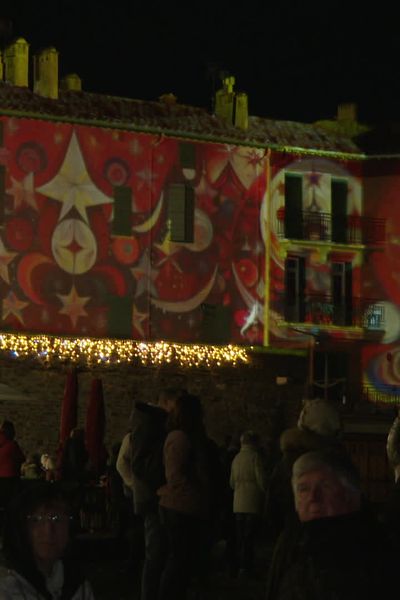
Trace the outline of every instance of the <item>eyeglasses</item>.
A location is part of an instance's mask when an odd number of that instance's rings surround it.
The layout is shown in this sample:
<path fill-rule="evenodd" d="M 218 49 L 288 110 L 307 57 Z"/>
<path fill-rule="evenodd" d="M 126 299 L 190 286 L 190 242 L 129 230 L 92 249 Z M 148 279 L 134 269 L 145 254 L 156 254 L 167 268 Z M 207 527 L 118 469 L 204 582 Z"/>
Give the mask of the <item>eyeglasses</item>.
<path fill-rule="evenodd" d="M 51 523 L 56 525 L 69 522 L 73 520 L 73 517 L 68 515 L 63 515 L 55 513 L 56 514 L 47 514 L 27 515 L 27 519 L 30 523 L 38 525 L 46 522 Z"/>

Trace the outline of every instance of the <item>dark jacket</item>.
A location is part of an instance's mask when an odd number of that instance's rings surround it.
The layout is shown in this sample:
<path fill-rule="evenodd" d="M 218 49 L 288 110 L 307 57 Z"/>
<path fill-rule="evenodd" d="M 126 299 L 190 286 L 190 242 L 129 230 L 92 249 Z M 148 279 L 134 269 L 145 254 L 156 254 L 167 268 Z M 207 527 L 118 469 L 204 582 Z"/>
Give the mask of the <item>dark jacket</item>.
<path fill-rule="evenodd" d="M 376 600 L 387 597 L 389 591 L 394 584 L 395 568 L 395 555 L 383 531 L 369 510 L 361 510 L 357 512 L 342 516 L 325 518 L 303 523 L 298 522 L 289 527 L 280 535 L 274 551 L 268 579 L 266 600 Z"/>
<path fill-rule="evenodd" d="M 136 402 L 131 419 L 132 458 L 131 463 L 133 479 L 134 501 L 136 514 L 144 514 L 149 510 L 156 510 L 158 505 L 157 491 L 165 482 L 163 459 L 163 448 L 166 437 L 166 423 L 167 413 L 157 406 L 140 402 Z"/>

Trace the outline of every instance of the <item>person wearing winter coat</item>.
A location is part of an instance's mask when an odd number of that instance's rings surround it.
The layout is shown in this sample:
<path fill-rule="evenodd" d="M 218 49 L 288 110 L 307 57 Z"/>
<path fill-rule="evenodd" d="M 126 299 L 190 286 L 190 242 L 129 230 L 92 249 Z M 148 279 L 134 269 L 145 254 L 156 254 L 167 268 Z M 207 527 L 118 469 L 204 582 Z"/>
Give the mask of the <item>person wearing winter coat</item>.
<path fill-rule="evenodd" d="M 13 423 L 10 421 L 3 421 L 0 430 L 0 478 L 19 478 L 21 473 L 21 467 L 25 460 L 25 456 L 15 438 L 15 429 Z"/>
<path fill-rule="evenodd" d="M 3 541 L 3 549 L 8 569 L 7 573 L 0 581 L 0 600 L 94 600 L 92 589 L 82 572 L 71 551 L 71 512 L 69 504 L 56 483 L 40 482 L 27 488 L 10 503 L 7 513 Z"/>
<path fill-rule="evenodd" d="M 280 447 L 282 455 L 272 472 L 267 493 L 267 518 L 271 539 L 276 539 L 286 524 L 295 518 L 295 509 L 291 481 L 291 475 L 293 464 L 303 454 L 310 451 L 329 450 L 347 457 L 347 451 L 340 438 L 341 430 L 340 416 L 334 404 L 323 399 L 305 399 L 296 426 L 283 431 L 280 437 Z"/>
<path fill-rule="evenodd" d="M 260 454 L 258 450 L 258 438 L 253 431 L 245 431 L 240 438 L 241 446 L 240 450 L 233 460 L 231 468 L 230 483 L 233 493 L 233 511 L 235 515 L 236 527 L 236 545 L 239 571 L 240 575 L 250 574 L 254 566 L 254 544 L 260 517 L 263 512 L 266 488 L 265 468 Z"/>
<path fill-rule="evenodd" d="M 358 472 L 349 459 L 329 451 L 316 451 L 303 454 L 293 465 L 292 482 L 297 519 L 288 524 L 280 535 L 274 550 L 268 576 L 266 600 L 375 600 L 388 597 L 396 587 L 397 555 L 385 532 L 362 494 Z"/>
<path fill-rule="evenodd" d="M 163 449 L 166 436 L 166 423 L 169 412 L 173 410 L 176 400 L 183 391 L 173 388 L 165 388 L 158 395 L 158 403 L 154 404 L 137 401 L 131 414 L 131 434 L 130 439 L 131 457 L 130 466 L 132 476 L 125 481 L 131 486 L 133 491 L 134 513 L 143 519 L 145 555 L 141 581 L 141 600 L 158 600 L 159 588 L 161 575 L 164 567 L 166 554 L 166 541 L 163 527 L 160 520 L 157 489 L 165 483 L 165 476 L 163 460 Z"/>
<path fill-rule="evenodd" d="M 203 578 L 207 567 L 207 553 L 210 546 L 210 531 L 217 507 L 218 485 L 223 480 L 222 475 L 218 475 L 218 447 L 207 437 L 203 422 L 203 414 L 200 398 L 186 392 L 176 399 L 175 407 L 168 416 L 167 428 L 169 432 L 164 445 L 164 462 L 166 482 L 158 490 L 161 519 L 165 529 L 167 538 L 167 557 L 160 584 L 159 600 L 186 600 L 191 577 L 195 576 Z"/>

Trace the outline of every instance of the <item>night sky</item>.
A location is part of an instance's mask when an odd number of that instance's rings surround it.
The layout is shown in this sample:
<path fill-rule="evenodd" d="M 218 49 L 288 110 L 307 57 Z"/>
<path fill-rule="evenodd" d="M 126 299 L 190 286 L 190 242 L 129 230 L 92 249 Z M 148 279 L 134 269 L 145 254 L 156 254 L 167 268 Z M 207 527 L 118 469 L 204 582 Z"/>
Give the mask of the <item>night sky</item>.
<path fill-rule="evenodd" d="M 351 2 L 324 0 L 313 2 L 278 1 L 273 4 L 266 0 L 241 3 L 244 8 L 239 9 L 224 0 L 180 3 L 179 7 L 167 2 L 137 2 L 77 0 L 1 0 L 0 15 L 12 20 L 14 36 L 24 36 L 31 45 L 31 54 L 45 46 L 54 45 L 60 53 L 60 76 L 75 71 L 82 77 L 84 90 L 141 99 L 155 100 L 163 93 L 173 92 L 180 102 L 210 108 L 214 88 L 219 86 L 219 74 L 224 71 L 236 76 L 236 89 L 248 92 L 250 114 L 274 118 L 309 122 L 335 116 L 338 103 L 354 101 L 358 104 L 360 121 L 372 123 L 399 119 L 400 87 L 400 32 L 399 18 L 389 2 L 374 3 L 372 10 L 361 4 L 357 14 Z M 10 34 L 5 31 L 3 41 Z"/>

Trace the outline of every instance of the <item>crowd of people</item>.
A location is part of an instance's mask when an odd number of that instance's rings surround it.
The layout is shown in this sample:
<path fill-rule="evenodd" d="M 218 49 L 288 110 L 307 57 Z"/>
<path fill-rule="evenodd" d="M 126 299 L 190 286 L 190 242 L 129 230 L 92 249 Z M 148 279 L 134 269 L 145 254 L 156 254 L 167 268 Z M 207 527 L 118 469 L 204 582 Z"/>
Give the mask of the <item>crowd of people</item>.
<path fill-rule="evenodd" d="M 286 430 L 281 434 L 279 459 L 273 463 L 267 460 L 258 435 L 253 431 L 243 431 L 238 440 L 229 435 L 221 448 L 206 434 L 200 398 L 181 389 L 169 388 L 160 391 L 155 403 L 135 402 L 128 430 L 121 442 L 113 447 L 107 472 L 107 486 L 111 496 L 124 496 L 116 512 L 121 534 L 132 516 L 141 521 L 144 553 L 141 574 L 140 600 L 187 600 L 189 588 L 202 589 L 209 573 L 211 557 L 217 544 L 223 549 L 222 566 L 229 577 L 249 580 L 255 576 L 255 553 L 261 532 L 271 548 L 270 558 L 262 573 L 266 588 L 260 600 L 369 600 L 381 598 L 394 587 L 395 563 L 400 545 L 400 505 L 398 499 L 400 476 L 400 420 L 396 419 L 388 438 L 388 455 L 395 472 L 396 484 L 385 506 L 377 508 L 369 503 L 362 491 L 359 475 L 341 439 L 341 423 L 335 407 L 328 402 L 317 399 L 305 402 L 296 426 Z M 94 596 L 90 585 L 73 559 L 73 534 L 81 525 L 75 497 L 68 494 L 74 489 L 60 485 L 65 480 L 81 485 L 87 480 L 87 455 L 81 430 L 73 430 L 58 465 L 48 456 L 39 461 L 32 456 L 25 457 L 16 440 L 13 424 L 6 420 L 0 428 L 0 479 L 2 506 L 6 511 L 3 530 L 3 549 L 9 571 L 0 583 L 0 599 L 33 598 L 56 600 L 91 600 Z M 25 487 L 15 485 L 21 475 L 27 479 L 39 479 L 37 485 Z"/>

